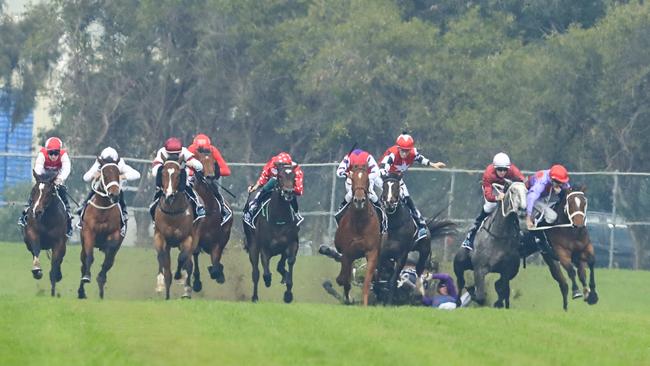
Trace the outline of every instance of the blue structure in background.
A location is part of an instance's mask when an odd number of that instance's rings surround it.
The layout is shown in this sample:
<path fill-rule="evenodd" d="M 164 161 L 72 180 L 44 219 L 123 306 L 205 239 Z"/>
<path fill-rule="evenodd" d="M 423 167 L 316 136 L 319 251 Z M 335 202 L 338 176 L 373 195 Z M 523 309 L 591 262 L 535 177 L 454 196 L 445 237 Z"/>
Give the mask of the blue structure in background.
<path fill-rule="evenodd" d="M 28 115 L 24 120 L 12 127 L 11 118 L 11 109 L 3 108 L 0 107 L 0 151 L 16 153 L 31 154 L 32 150 L 33 118 L 33 114 Z M 22 158 L 1 156 L 0 159 L 0 200 L 5 200 L 4 195 L 5 189 L 9 188 L 19 183 L 31 182 L 32 175 L 31 170 L 31 158 L 23 157 Z M 0 98 L 2 93 L 0 90 Z"/>

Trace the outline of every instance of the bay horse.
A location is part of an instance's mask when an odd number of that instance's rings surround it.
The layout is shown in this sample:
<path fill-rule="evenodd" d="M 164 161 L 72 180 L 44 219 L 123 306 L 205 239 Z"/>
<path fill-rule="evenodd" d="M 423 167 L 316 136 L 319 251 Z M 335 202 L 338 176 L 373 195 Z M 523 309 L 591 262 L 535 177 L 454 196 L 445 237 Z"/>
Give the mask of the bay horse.
<path fill-rule="evenodd" d="M 396 290 L 398 274 L 405 266 L 409 252 L 414 251 L 420 253 L 415 267 L 418 277 L 422 274 L 426 264 L 431 258 L 431 240 L 438 237 L 442 237 L 453 233 L 456 225 L 452 222 L 447 220 L 428 220 L 427 225 L 430 232 L 429 236 L 416 242 L 417 226 L 411 214 L 410 210 L 403 201 L 400 192 L 401 174 L 391 173 L 383 178 L 383 186 L 381 201 L 388 217 L 388 227 L 387 234 L 382 240 L 378 279 L 390 278 L 388 285 L 388 295 L 384 302 L 391 303 Z M 382 287 L 374 286 L 375 292 Z"/>
<path fill-rule="evenodd" d="M 500 273 L 500 278 L 494 283 L 498 298 L 493 306 L 499 308 L 510 308 L 510 287 L 509 283 L 517 274 L 519 270 L 519 254 L 520 238 L 519 219 L 524 218 L 526 213 L 526 198 L 527 190 L 523 182 L 506 183 L 503 188 L 506 196 L 498 202 L 496 211 L 485 219 L 476 235 L 475 242 L 475 249 L 471 251 L 462 249 L 457 251 L 453 261 L 454 271 L 457 278 L 458 290 L 457 306 L 461 303 L 460 297 L 462 290 L 465 286 L 464 272 L 469 269 L 474 271 L 474 278 L 475 294 L 471 297 L 480 305 L 484 305 L 486 300 L 485 276 L 489 273 Z M 499 187 L 495 184 L 495 188 Z"/>
<path fill-rule="evenodd" d="M 55 183 L 56 172 L 46 171 L 42 176 L 32 172 L 36 182 L 30 193 L 30 205 L 28 209 L 26 224 L 23 230 L 23 238 L 27 248 L 33 254 L 32 274 L 35 279 L 41 279 L 43 275 L 39 257 L 41 250 L 51 250 L 51 269 L 49 273 L 51 285 L 51 296 L 55 296 L 56 283 L 62 279 L 61 265 L 66 252 L 67 233 L 67 222 L 68 218 L 64 204 L 58 195 Z"/>
<path fill-rule="evenodd" d="M 114 260 L 124 238 L 121 234 L 122 214 L 118 203 L 121 191 L 119 163 L 110 158 L 106 159 L 97 158 L 100 165 L 99 177 L 90 184 L 94 193 L 82 213 L 81 238 L 81 278 L 78 293 L 78 298 L 83 299 L 87 297 L 83 286 L 91 281 L 91 274 L 90 269 L 94 259 L 93 253 L 95 246 L 104 253 L 104 261 L 97 277 L 100 298 L 104 299 L 104 288 L 107 278 L 107 273 L 114 264 Z"/>
<path fill-rule="evenodd" d="M 572 297 L 576 299 L 584 296 L 584 300 L 590 305 L 598 303 L 598 296 L 596 290 L 594 266 L 595 266 L 595 258 L 593 245 L 590 239 L 586 224 L 587 199 L 584 192 L 584 186 L 577 190 L 570 189 L 563 193 L 554 208 L 558 218 L 552 228 L 546 229 L 545 234 L 556 255 L 572 281 Z M 563 298 L 563 308 L 567 311 L 568 303 L 567 299 L 568 291 L 568 286 L 557 262 L 549 255 L 542 255 L 554 279 L 558 282 Z M 589 286 L 587 288 L 585 264 L 590 268 Z M 576 269 L 583 288 L 583 292 L 580 291 L 576 282 Z"/>
<path fill-rule="evenodd" d="M 159 263 L 158 284 L 158 289 L 162 289 L 164 280 L 165 298 L 170 299 L 170 287 L 172 282 L 171 269 L 171 256 L 170 251 L 172 247 L 178 247 L 180 251 L 178 259 L 178 268 L 174 276 L 177 280 L 181 278 L 181 270 L 185 269 L 187 273 L 182 298 L 191 298 L 192 289 L 189 284 L 193 269 L 192 256 L 196 248 L 196 241 L 193 235 L 193 209 L 185 192 L 186 176 L 185 168 L 181 162 L 173 159 L 169 159 L 163 164 L 160 174 L 162 174 L 162 189 L 164 194 L 160 199 L 154 212 L 154 246 L 157 252 L 157 258 Z"/>
<path fill-rule="evenodd" d="M 261 258 L 263 270 L 263 279 L 266 287 L 270 287 L 272 278 L 269 268 L 270 257 L 281 255 L 277 268 L 282 277 L 281 283 L 287 284 L 284 294 L 284 303 L 290 303 L 293 299 L 292 289 L 293 285 L 293 270 L 299 246 L 299 228 L 295 221 L 291 203 L 295 195 L 294 191 L 295 169 L 289 164 L 276 164 L 277 173 L 277 183 L 273 189 L 267 205 L 260 201 L 259 213 L 254 219 L 256 230 L 252 228 L 244 222 L 243 224 L 245 235 L 245 248 L 248 252 L 252 268 L 253 293 L 252 298 L 253 303 L 258 301 L 258 290 L 259 272 L 258 263 Z M 288 263 L 288 270 L 284 267 Z"/>
<path fill-rule="evenodd" d="M 229 220 L 222 223 L 222 219 L 221 206 L 215 195 L 218 194 L 217 178 L 219 177 L 216 173 L 219 168 L 210 151 L 211 150 L 203 151 L 200 148 L 195 156 L 202 164 L 204 177 L 202 178 L 195 176 L 194 186 L 195 190 L 201 199 L 205 210 L 205 217 L 200 219 L 195 223 L 194 234 L 198 243 L 193 254 L 194 260 L 194 273 L 193 290 L 197 292 L 201 291 L 202 285 L 200 278 L 199 263 L 199 255 L 201 250 L 210 255 L 212 265 L 208 267 L 208 271 L 212 279 L 221 284 L 225 282 L 225 277 L 223 271 L 223 264 L 220 263 L 223 251 L 230 237 L 233 220 L 231 215 Z"/>
<path fill-rule="evenodd" d="M 351 303 L 350 295 L 353 261 L 365 256 L 367 263 L 363 289 L 363 305 L 367 307 L 370 287 L 370 283 L 373 279 L 378 262 L 381 248 L 380 218 L 368 197 L 370 187 L 367 164 L 352 164 L 349 176 L 351 180 L 352 202 L 341 218 L 335 234 L 335 246 L 340 256 L 341 269 L 336 281 L 344 290 L 344 298 L 346 303 Z"/>

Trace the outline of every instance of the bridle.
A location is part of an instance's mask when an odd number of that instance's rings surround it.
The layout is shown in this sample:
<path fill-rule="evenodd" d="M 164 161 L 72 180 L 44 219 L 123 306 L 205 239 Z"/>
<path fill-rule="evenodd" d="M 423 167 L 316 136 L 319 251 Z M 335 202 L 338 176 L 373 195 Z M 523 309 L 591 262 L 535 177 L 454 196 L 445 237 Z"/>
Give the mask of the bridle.
<path fill-rule="evenodd" d="M 565 201 L 564 211 L 570 221 L 571 225 L 574 225 L 573 220 L 575 216 L 579 215 L 583 216 L 583 219 L 586 225 L 586 215 L 588 203 L 586 197 L 582 191 L 572 191 L 565 197 L 566 203 Z M 572 213 L 569 212 L 569 201 L 573 195 L 577 196 L 579 195 L 583 197 L 585 201 L 585 206 L 583 211 L 578 209 Z"/>
<path fill-rule="evenodd" d="M 104 173 L 104 169 L 110 166 L 118 167 L 118 175 L 119 173 L 119 168 L 118 164 L 114 163 L 106 163 L 101 166 L 99 178 L 91 184 L 92 189 L 95 194 L 101 197 L 106 198 L 112 201 L 109 194 L 108 195 L 108 190 L 110 187 L 117 186 L 119 191 L 121 188 L 119 175 L 117 180 L 109 181 L 111 182 L 106 183 L 106 179 Z M 88 202 L 94 207 L 103 210 L 109 209 L 115 207 L 118 202 L 114 202 L 107 206 L 103 206 L 96 204 L 92 199 Z"/>

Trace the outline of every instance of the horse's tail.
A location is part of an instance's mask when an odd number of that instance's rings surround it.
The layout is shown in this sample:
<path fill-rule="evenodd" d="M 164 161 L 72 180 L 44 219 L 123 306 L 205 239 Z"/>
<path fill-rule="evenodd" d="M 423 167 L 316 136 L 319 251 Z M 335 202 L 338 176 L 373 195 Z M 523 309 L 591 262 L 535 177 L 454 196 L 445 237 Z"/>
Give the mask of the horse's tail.
<path fill-rule="evenodd" d="M 450 220 L 437 219 L 443 211 L 439 211 L 436 215 L 427 221 L 427 226 L 429 230 L 432 240 L 434 239 L 457 234 L 457 224 Z"/>

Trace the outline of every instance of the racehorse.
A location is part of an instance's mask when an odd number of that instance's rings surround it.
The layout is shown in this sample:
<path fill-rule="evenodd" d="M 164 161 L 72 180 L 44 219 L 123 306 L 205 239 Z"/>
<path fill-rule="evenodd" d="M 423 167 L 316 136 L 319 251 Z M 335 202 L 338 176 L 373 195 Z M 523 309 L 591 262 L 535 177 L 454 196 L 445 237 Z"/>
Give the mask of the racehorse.
<path fill-rule="evenodd" d="M 525 217 L 526 211 L 526 197 L 527 191 L 523 182 L 513 182 L 502 188 L 506 192 L 503 200 L 499 201 L 495 212 L 485 219 L 475 238 L 475 249 L 471 251 L 462 249 L 457 252 L 454 258 L 454 271 L 457 278 L 458 288 L 457 306 L 460 305 L 460 294 L 465 285 L 464 272 L 471 268 L 474 272 L 475 295 L 473 299 L 480 305 L 484 305 L 486 300 L 485 277 L 487 273 L 499 273 L 500 277 L 495 283 L 495 289 L 498 295 L 498 300 L 494 303 L 494 307 L 500 308 L 504 306 L 509 309 L 510 301 L 510 290 L 509 281 L 515 277 L 519 270 L 519 250 L 520 242 L 519 219 Z"/>
<path fill-rule="evenodd" d="M 51 285 L 51 296 L 55 296 L 55 286 L 62 278 L 61 265 L 66 252 L 67 215 L 64 203 L 58 195 L 54 181 L 56 173 L 47 171 L 42 176 L 32 172 L 36 182 L 30 193 L 30 205 L 28 209 L 26 224 L 23 230 L 24 243 L 33 256 L 32 276 L 36 279 L 41 279 L 43 275 L 40 263 L 39 257 L 41 249 L 51 250 L 51 269 L 49 273 Z"/>
<path fill-rule="evenodd" d="M 401 174 L 389 173 L 383 180 L 383 187 L 381 201 L 388 217 L 388 226 L 387 235 L 382 242 L 378 277 L 381 279 L 389 277 L 388 288 L 388 295 L 384 302 L 392 303 L 397 284 L 397 278 L 406 262 L 408 253 L 416 250 L 419 254 L 415 268 L 418 276 L 422 274 L 426 263 L 430 260 L 431 252 L 431 239 L 454 233 L 455 225 L 452 221 L 431 219 L 427 223 L 430 235 L 416 242 L 417 226 L 411 215 L 410 211 L 401 198 L 400 193 L 400 182 L 402 178 Z M 375 283 L 374 289 L 382 288 Z"/>
<path fill-rule="evenodd" d="M 572 281 L 572 297 L 576 299 L 584 296 L 584 300 L 591 305 L 595 304 L 599 301 L 596 289 L 594 268 L 595 262 L 594 249 L 590 239 L 586 224 L 587 199 L 584 193 L 584 188 L 582 187 L 578 190 L 569 190 L 562 194 L 554 209 L 558 216 L 555 226 L 544 231 L 547 238 L 558 258 L 560 263 L 564 268 Z M 547 264 L 554 279 L 558 282 L 563 298 L 563 309 L 567 309 L 568 303 L 567 298 L 568 286 L 557 262 L 553 260 L 551 256 L 542 254 L 543 258 Z M 579 278 L 584 289 L 581 294 L 575 279 L 576 272 L 574 265 L 577 269 Z M 589 288 L 586 282 L 585 264 L 590 268 Z"/>
<path fill-rule="evenodd" d="M 349 293 L 351 288 L 352 266 L 354 260 L 365 256 L 367 263 L 366 274 L 364 279 L 363 294 L 363 305 L 367 307 L 370 287 L 379 258 L 381 245 L 380 218 L 368 197 L 370 187 L 367 164 L 352 165 L 349 175 L 351 180 L 352 202 L 343 214 L 335 234 L 335 248 L 341 255 L 341 269 L 336 281 L 339 285 L 343 286 L 345 302 L 349 304 L 351 301 Z"/>
<path fill-rule="evenodd" d="M 197 292 L 201 291 L 202 285 L 200 278 L 199 263 L 199 255 L 201 250 L 210 255 L 212 265 L 207 268 L 211 278 L 221 284 L 225 282 L 225 277 L 223 271 L 223 266 L 220 262 L 223 251 L 230 237 L 231 229 L 233 221 L 232 217 L 227 221 L 222 223 L 222 216 L 220 204 L 215 195 L 218 193 L 217 174 L 219 168 L 216 163 L 209 150 L 207 152 L 200 149 L 195 156 L 202 163 L 204 178 L 195 177 L 194 187 L 203 202 L 204 207 L 206 212 L 205 217 L 198 220 L 195 225 L 195 230 L 194 234 L 197 240 L 197 245 L 194 254 L 194 272 L 193 290 Z"/>
<path fill-rule="evenodd" d="M 270 288 L 272 277 L 269 267 L 270 257 L 281 255 L 277 268 L 282 277 L 281 283 L 286 283 L 286 290 L 284 294 L 284 303 L 290 303 L 293 299 L 292 289 L 293 285 L 293 267 L 296 261 L 297 252 L 299 247 L 299 228 L 295 221 L 291 203 L 294 198 L 294 189 L 295 169 L 289 164 L 276 164 L 277 173 L 277 182 L 267 203 L 260 202 L 261 207 L 258 215 L 254 218 L 256 229 L 252 229 L 248 224 L 243 224 L 245 235 L 245 248 L 248 252 L 252 268 L 253 293 L 252 302 L 258 301 L 258 289 L 259 273 L 258 262 L 261 258 L 265 286 Z M 284 267 L 288 262 L 288 270 Z"/>
<path fill-rule="evenodd" d="M 81 278 L 78 293 L 78 298 L 83 299 L 87 297 L 83 286 L 91 281 L 90 269 L 94 259 L 93 253 L 95 246 L 105 254 L 101 270 L 97 276 L 100 298 L 104 299 L 104 289 L 107 273 L 113 265 L 115 257 L 124 238 L 121 234 L 121 227 L 122 223 L 121 210 L 118 203 L 121 190 L 118 162 L 111 159 L 104 159 L 98 158 L 100 169 L 99 177 L 91 183 L 91 189 L 95 192 L 82 213 L 81 238 Z"/>
<path fill-rule="evenodd" d="M 154 246 L 156 250 L 159 264 L 158 289 L 162 289 L 163 281 L 167 300 L 170 296 L 170 288 L 172 280 L 171 271 L 171 258 L 170 253 L 171 247 L 178 247 L 180 251 L 178 259 L 178 269 L 174 276 L 177 280 L 181 278 L 181 269 L 185 269 L 187 273 L 184 289 L 183 298 L 191 298 L 192 289 L 189 285 L 192 272 L 192 256 L 196 248 L 196 242 L 193 236 L 193 209 L 185 192 L 186 176 L 186 171 L 179 161 L 171 159 L 164 162 L 160 173 L 162 180 L 161 184 L 164 195 L 158 203 L 155 211 L 154 222 L 155 227 L 154 236 Z"/>

